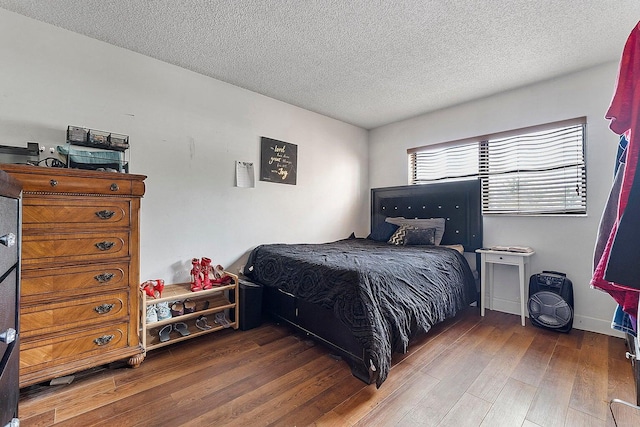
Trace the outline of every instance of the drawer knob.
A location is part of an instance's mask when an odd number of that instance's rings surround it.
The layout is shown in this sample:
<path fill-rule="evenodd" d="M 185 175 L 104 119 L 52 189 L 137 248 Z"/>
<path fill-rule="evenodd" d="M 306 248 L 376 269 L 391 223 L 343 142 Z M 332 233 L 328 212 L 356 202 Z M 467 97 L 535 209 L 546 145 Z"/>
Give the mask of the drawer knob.
<path fill-rule="evenodd" d="M 16 243 L 16 235 L 12 233 L 9 233 L 5 235 L 0 237 L 0 243 L 6 246 L 7 247 L 11 247 L 15 245 Z"/>
<path fill-rule="evenodd" d="M 99 250 L 104 251 L 110 250 L 115 244 L 114 242 L 103 241 L 95 244 L 95 245 Z"/>
<path fill-rule="evenodd" d="M 57 186 L 58 184 L 57 180 L 51 179 L 50 181 L 50 185 L 53 187 Z"/>
<path fill-rule="evenodd" d="M 16 330 L 12 328 L 10 328 L 5 331 L 1 333 L 0 334 L 0 342 L 2 342 L 8 344 L 12 343 L 15 339 L 17 334 Z"/>
<path fill-rule="evenodd" d="M 112 183 L 110 187 L 110 190 L 115 192 L 119 190 L 119 187 L 117 183 Z"/>
<path fill-rule="evenodd" d="M 97 217 L 103 220 L 107 220 L 111 218 L 112 218 L 115 213 L 114 211 L 104 210 L 100 210 L 102 211 L 98 211 L 95 213 Z"/>
<path fill-rule="evenodd" d="M 104 335 L 95 339 L 94 338 L 94 343 L 99 346 L 103 346 L 109 343 L 114 337 L 114 335 Z"/>
<path fill-rule="evenodd" d="M 109 313 L 113 308 L 114 306 L 114 304 L 108 304 L 106 303 L 95 307 L 94 310 L 100 315 Z"/>
<path fill-rule="evenodd" d="M 94 280 L 95 278 L 98 282 L 103 283 L 109 282 L 114 276 L 114 274 L 110 273 L 104 273 L 94 276 Z"/>

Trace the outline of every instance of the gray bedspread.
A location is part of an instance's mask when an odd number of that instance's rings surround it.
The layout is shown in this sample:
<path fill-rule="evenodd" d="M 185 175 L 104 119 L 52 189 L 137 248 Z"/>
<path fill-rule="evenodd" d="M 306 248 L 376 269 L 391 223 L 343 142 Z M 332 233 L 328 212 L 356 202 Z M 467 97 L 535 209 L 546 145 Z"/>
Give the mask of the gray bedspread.
<path fill-rule="evenodd" d="M 396 246 L 365 239 L 348 239 L 324 244 L 273 244 L 257 246 L 251 253 L 244 271 L 249 278 L 266 286 L 277 287 L 311 303 L 319 304 L 331 310 L 353 333 L 365 350 L 366 364 L 372 363 L 377 371 L 376 386 L 380 386 L 388 376 L 393 351 L 405 352 L 410 340 L 416 333 L 429 331 L 433 325 L 452 317 L 476 299 L 476 291 L 473 275 L 464 257 L 456 250 L 435 246 Z"/>

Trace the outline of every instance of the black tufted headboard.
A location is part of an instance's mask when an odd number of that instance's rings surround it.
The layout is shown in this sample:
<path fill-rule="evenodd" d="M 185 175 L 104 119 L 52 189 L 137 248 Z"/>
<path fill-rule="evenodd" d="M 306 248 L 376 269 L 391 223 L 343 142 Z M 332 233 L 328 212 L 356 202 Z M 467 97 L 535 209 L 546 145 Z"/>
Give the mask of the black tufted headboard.
<path fill-rule="evenodd" d="M 446 218 L 445 232 L 441 244 L 462 244 L 466 252 L 472 252 L 482 247 L 482 221 L 480 183 L 479 179 L 456 182 L 377 188 L 371 190 L 371 231 L 388 217 L 425 218 Z"/>

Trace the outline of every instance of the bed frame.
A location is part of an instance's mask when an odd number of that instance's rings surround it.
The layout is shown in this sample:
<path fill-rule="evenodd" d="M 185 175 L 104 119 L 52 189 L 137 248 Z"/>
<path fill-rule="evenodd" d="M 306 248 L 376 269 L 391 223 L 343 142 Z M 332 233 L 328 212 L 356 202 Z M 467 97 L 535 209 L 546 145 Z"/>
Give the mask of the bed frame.
<path fill-rule="evenodd" d="M 457 182 L 378 188 L 371 190 L 371 231 L 388 217 L 423 218 L 441 217 L 446 219 L 445 231 L 441 244 L 462 244 L 468 253 L 482 247 L 482 218 L 479 180 Z M 334 317 L 330 310 L 297 298 L 293 295 L 274 288 L 264 286 L 263 310 L 277 321 L 284 322 L 313 337 L 331 348 L 348 362 L 354 376 L 369 384 L 374 383 L 377 376 L 375 369 L 370 369 L 363 348 L 341 321 Z"/>

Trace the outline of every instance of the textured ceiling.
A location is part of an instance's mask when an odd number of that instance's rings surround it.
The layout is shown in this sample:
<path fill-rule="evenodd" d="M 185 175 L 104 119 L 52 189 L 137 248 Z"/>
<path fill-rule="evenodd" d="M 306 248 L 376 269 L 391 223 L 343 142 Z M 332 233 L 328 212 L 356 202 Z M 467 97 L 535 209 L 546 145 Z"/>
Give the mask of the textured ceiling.
<path fill-rule="evenodd" d="M 552 0 L 225 0 L 0 0 L 0 7 L 236 85 L 367 129 L 611 61 L 618 61 L 628 34 L 640 18 L 640 1 Z"/>

